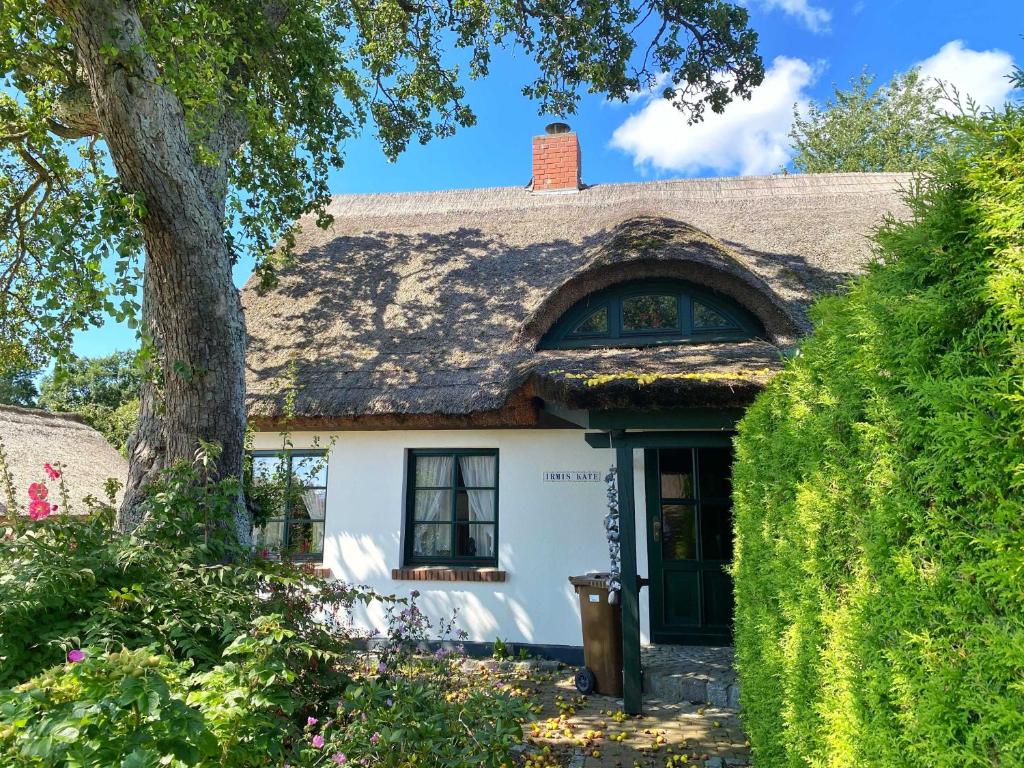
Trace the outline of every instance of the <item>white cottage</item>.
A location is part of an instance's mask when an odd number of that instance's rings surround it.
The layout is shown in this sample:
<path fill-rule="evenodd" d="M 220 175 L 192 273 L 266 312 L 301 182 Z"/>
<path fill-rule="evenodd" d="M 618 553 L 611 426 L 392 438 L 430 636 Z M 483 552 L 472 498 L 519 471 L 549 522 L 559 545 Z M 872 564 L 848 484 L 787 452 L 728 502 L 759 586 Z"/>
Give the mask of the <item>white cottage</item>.
<path fill-rule="evenodd" d="M 304 487 L 300 503 L 283 510 L 259 532 L 261 547 L 321 563 L 335 577 L 388 593 L 421 592 L 421 606 L 439 619 L 456 611 L 473 642 L 504 641 L 571 658 L 581 643 L 578 603 L 567 576 L 608 568 L 605 474 L 617 466 L 622 523 L 623 604 L 627 709 L 639 706 L 639 643 L 729 643 L 733 601 L 725 568 L 731 557 L 730 481 L 731 432 L 741 413 L 810 327 L 805 311 L 815 297 L 838 289 L 872 259 L 869 234 L 887 213 L 901 213 L 904 175 L 854 174 L 706 179 L 586 186 L 581 181 L 578 136 L 558 123 L 533 143 L 533 181 L 526 187 L 336 197 L 330 205 L 334 223 L 324 231 L 310 217 L 299 223 L 296 260 L 273 289 L 262 291 L 254 279 L 242 292 L 249 333 L 247 386 L 258 464 L 264 471 L 284 460 Z M 370 630 L 382 630 L 384 617 L 372 609 L 357 618 Z M 281 430 L 290 432 L 291 448 L 282 456 Z M 327 452 L 326 467 L 310 458 Z"/>

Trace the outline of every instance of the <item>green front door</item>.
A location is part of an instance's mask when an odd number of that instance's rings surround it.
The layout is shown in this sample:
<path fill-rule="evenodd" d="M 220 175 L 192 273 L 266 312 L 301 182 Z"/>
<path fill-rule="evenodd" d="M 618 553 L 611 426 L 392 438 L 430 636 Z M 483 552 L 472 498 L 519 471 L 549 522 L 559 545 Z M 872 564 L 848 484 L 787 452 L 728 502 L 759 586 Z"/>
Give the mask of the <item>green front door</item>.
<path fill-rule="evenodd" d="M 732 556 L 731 481 L 732 447 L 654 448 L 645 450 L 645 469 L 652 642 L 691 644 L 731 644 L 733 600 L 731 580 L 725 570 Z"/>

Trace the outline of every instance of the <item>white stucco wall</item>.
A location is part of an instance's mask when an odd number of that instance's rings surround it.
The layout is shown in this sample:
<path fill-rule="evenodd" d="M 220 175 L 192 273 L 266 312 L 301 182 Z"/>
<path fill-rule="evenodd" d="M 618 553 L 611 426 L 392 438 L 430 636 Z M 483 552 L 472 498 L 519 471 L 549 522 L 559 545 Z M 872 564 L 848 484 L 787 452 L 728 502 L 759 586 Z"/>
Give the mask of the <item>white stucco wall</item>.
<path fill-rule="evenodd" d="M 321 447 L 334 440 L 329 460 L 324 563 L 337 577 L 354 584 L 365 584 L 381 593 L 405 596 L 414 589 L 421 593 L 420 606 L 434 620 L 444 619 L 458 609 L 458 623 L 474 641 L 492 641 L 497 637 L 512 642 L 561 645 L 581 645 L 578 599 L 567 579 L 571 575 L 608 569 L 608 555 L 602 520 L 607 508 L 605 483 L 542 482 L 544 471 L 597 470 L 603 476 L 614 461 L 614 451 L 591 449 L 580 430 L 463 430 L 459 431 L 404 431 L 346 432 L 319 436 Z M 499 568 L 507 572 L 506 582 L 478 583 L 392 580 L 391 570 L 402 565 L 402 533 L 404 516 L 406 451 L 412 448 L 496 448 L 499 452 Z M 642 451 L 634 452 L 639 574 L 647 574 Z M 382 608 L 376 604 L 354 616 L 363 629 L 378 631 L 385 625 Z M 265 432 L 256 436 L 253 447 L 258 450 L 278 450 L 281 437 Z M 647 589 L 641 590 L 641 629 L 643 643 L 650 637 Z M 310 432 L 290 435 L 295 449 L 313 446 L 315 435 Z"/>

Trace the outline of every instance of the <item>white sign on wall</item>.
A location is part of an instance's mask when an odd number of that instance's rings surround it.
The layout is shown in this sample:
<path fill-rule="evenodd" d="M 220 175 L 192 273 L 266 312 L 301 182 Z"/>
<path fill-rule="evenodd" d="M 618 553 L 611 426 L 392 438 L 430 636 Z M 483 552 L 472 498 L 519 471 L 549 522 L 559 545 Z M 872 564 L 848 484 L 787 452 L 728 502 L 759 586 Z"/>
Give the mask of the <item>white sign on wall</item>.
<path fill-rule="evenodd" d="M 601 471 L 572 471 L 565 470 L 561 471 L 543 471 L 543 482 L 602 482 Z"/>

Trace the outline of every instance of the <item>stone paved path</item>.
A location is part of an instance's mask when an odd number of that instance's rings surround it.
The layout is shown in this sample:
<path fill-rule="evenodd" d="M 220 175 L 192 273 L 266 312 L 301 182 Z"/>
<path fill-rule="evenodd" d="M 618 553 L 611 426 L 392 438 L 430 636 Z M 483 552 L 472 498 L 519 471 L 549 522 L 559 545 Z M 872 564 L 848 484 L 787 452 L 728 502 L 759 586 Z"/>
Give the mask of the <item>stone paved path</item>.
<path fill-rule="evenodd" d="M 572 685 L 572 670 L 566 669 L 554 672 L 534 673 L 529 675 L 532 698 L 540 705 L 536 720 L 525 729 L 532 749 L 523 756 L 523 768 L 689 768 L 694 765 L 709 768 L 730 768 L 749 765 L 750 757 L 745 735 L 735 710 L 687 703 L 663 703 L 656 700 L 645 700 L 645 714 L 638 718 L 625 716 L 621 710 L 621 700 L 600 696 L 582 697 Z"/>

